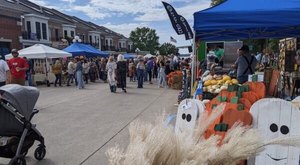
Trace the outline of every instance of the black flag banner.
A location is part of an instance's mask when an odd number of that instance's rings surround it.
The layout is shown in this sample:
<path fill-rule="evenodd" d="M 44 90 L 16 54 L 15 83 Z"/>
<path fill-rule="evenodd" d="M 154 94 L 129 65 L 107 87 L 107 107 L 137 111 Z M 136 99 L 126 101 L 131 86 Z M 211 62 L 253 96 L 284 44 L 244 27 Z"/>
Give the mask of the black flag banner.
<path fill-rule="evenodd" d="M 188 23 L 184 17 L 178 14 L 175 10 L 171 5 L 167 3 L 162 1 L 163 4 L 167 12 L 170 19 L 172 25 L 177 34 L 180 35 L 185 34 L 186 41 L 193 38 L 193 33 Z"/>
<path fill-rule="evenodd" d="M 193 33 L 190 26 L 184 17 L 180 15 L 180 19 L 182 23 L 183 27 L 186 40 L 193 39 Z"/>
<path fill-rule="evenodd" d="M 182 28 L 182 26 L 180 22 L 180 17 L 173 7 L 169 4 L 165 2 L 162 1 L 163 4 L 167 12 L 173 27 L 177 34 L 180 35 L 184 34 L 184 32 Z"/>

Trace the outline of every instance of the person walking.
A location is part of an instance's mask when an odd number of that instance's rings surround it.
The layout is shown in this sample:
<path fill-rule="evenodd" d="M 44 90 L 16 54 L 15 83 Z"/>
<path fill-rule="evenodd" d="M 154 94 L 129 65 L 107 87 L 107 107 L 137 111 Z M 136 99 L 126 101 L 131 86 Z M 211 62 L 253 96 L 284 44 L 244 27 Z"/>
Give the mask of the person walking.
<path fill-rule="evenodd" d="M 28 81 L 27 82 L 28 86 L 33 86 L 32 78 L 33 68 L 33 63 L 31 59 L 28 60 L 26 57 L 23 57 L 26 61 L 28 64 L 28 69 L 26 71 L 26 79 L 24 79 Z"/>
<path fill-rule="evenodd" d="M 56 60 L 54 65 L 52 67 L 52 71 L 56 78 L 54 84 L 55 87 L 57 87 L 57 83 L 60 85 L 58 86 L 62 86 L 62 65 L 60 61 L 61 60 Z"/>
<path fill-rule="evenodd" d="M 128 73 L 130 80 L 131 83 L 133 81 L 134 73 L 134 63 L 132 59 L 131 58 L 128 66 L 128 69 L 129 73 Z"/>
<path fill-rule="evenodd" d="M 88 83 L 89 76 L 90 64 L 87 59 L 84 59 L 84 61 L 82 65 L 83 66 L 83 70 L 84 80 L 86 83 L 87 85 Z"/>
<path fill-rule="evenodd" d="M 153 80 L 154 78 L 157 82 L 158 74 L 158 66 L 156 60 L 156 58 L 154 58 L 153 61 Z"/>
<path fill-rule="evenodd" d="M 90 80 L 91 82 L 95 82 L 96 80 L 97 75 L 96 77 L 97 70 L 97 66 L 96 63 L 92 58 L 90 65 L 89 74 Z"/>
<path fill-rule="evenodd" d="M 149 77 L 149 84 L 153 84 L 152 81 L 152 75 L 154 67 L 154 62 L 152 56 L 147 62 L 147 70 Z"/>
<path fill-rule="evenodd" d="M 159 85 L 158 83 L 159 87 L 158 85 L 159 88 L 162 87 L 166 88 L 166 73 L 165 72 L 166 66 L 164 62 L 165 61 L 160 61 L 160 65 L 159 76 Z"/>
<path fill-rule="evenodd" d="M 126 83 L 127 67 L 127 62 L 125 60 L 123 55 L 119 54 L 117 58 L 117 77 L 118 87 L 122 89 L 124 93 L 128 92 L 126 90 Z"/>
<path fill-rule="evenodd" d="M 77 62 L 75 72 L 77 81 L 77 85 L 78 89 L 82 89 L 84 88 L 83 75 L 83 57 L 81 58 L 77 58 Z"/>
<path fill-rule="evenodd" d="M 106 67 L 107 73 L 107 79 L 109 83 L 110 89 L 111 92 L 114 93 L 116 92 L 116 73 L 117 65 L 114 61 L 114 60 L 113 56 L 110 56 L 107 63 Z"/>
<path fill-rule="evenodd" d="M 74 59 L 71 59 L 69 63 L 68 64 L 67 70 L 68 74 L 67 86 L 70 86 L 70 80 L 72 84 L 73 82 L 75 69 L 76 69 L 74 61 Z"/>
<path fill-rule="evenodd" d="M 26 71 L 29 67 L 29 66 L 25 59 L 18 57 L 19 55 L 18 51 L 15 49 L 14 49 L 11 51 L 13 58 L 8 61 L 8 65 L 11 73 L 11 78 L 10 83 L 14 84 L 25 85 Z"/>
<path fill-rule="evenodd" d="M 7 62 L 1 59 L 0 60 L 0 87 L 10 83 L 10 70 L 8 66 Z"/>
<path fill-rule="evenodd" d="M 145 67 L 144 61 L 143 57 L 139 57 L 141 58 L 138 58 L 139 64 L 138 62 L 136 69 L 137 67 L 137 74 L 138 84 L 138 88 L 143 88 L 144 77 Z"/>
<path fill-rule="evenodd" d="M 107 78 L 106 73 L 106 59 L 105 58 L 101 58 L 100 62 L 99 63 L 99 73 L 100 71 L 99 75 L 100 79 L 104 81 L 106 81 Z"/>

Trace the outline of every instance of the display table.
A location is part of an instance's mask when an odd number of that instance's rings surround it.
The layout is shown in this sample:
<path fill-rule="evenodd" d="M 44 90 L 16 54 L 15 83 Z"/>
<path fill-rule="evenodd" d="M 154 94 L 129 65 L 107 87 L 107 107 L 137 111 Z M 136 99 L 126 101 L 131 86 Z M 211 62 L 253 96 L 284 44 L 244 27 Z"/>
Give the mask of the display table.
<path fill-rule="evenodd" d="M 46 74 L 35 74 L 33 75 L 32 76 L 34 85 L 38 84 L 36 83 L 39 82 L 46 83 L 47 78 L 46 80 Z M 49 73 L 49 82 L 52 83 L 55 81 L 55 75 L 53 73 Z"/>

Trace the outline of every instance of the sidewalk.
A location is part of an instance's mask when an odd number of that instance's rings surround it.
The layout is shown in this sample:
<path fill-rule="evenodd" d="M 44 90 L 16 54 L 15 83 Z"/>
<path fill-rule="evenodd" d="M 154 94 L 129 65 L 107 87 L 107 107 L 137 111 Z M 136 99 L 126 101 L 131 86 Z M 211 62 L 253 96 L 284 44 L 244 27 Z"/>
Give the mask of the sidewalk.
<path fill-rule="evenodd" d="M 36 145 L 31 148 L 26 159 L 28 165 L 76 165 L 80 164 L 89 165 L 104 165 L 108 164 L 107 160 L 105 156 L 105 152 L 108 148 L 114 146 L 116 142 L 121 146 L 126 146 L 128 142 L 128 126 L 133 120 L 138 119 L 152 121 L 165 110 L 168 112 L 173 111 L 175 114 L 178 108 L 173 105 L 176 103 L 179 91 L 159 88 L 155 85 L 144 84 L 144 89 L 136 89 L 136 83 L 128 83 L 127 93 L 122 93 L 119 88 L 116 94 L 109 92 L 108 84 L 100 83 L 91 83 L 83 90 L 79 90 L 74 87 L 40 87 L 41 94 L 36 107 L 40 109 L 40 113 L 36 115 L 33 121 L 37 126 L 45 138 L 47 150 L 46 159 L 39 162 L 34 159 L 33 155 Z M 8 163 L 8 159 L 0 159 L 0 165 Z"/>

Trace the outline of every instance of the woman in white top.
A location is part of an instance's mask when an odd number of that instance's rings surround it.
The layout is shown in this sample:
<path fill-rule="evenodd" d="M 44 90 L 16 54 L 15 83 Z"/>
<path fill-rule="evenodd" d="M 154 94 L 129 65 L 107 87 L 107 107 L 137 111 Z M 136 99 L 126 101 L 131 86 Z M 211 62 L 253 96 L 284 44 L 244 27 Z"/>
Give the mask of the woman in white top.
<path fill-rule="evenodd" d="M 117 67 L 117 65 L 114 61 L 113 56 L 110 56 L 108 62 L 106 66 L 107 74 L 107 79 L 109 83 L 111 92 L 114 92 L 115 94 L 116 90 L 116 72 L 115 74 Z"/>
<path fill-rule="evenodd" d="M 0 87 L 5 85 L 9 83 L 10 77 L 10 70 L 8 66 L 8 65 L 4 60 L 0 59 Z"/>
<path fill-rule="evenodd" d="M 90 62 L 88 62 L 85 58 L 83 65 L 82 64 L 83 68 L 83 73 L 84 79 L 87 85 L 88 83 L 89 76 Z"/>

